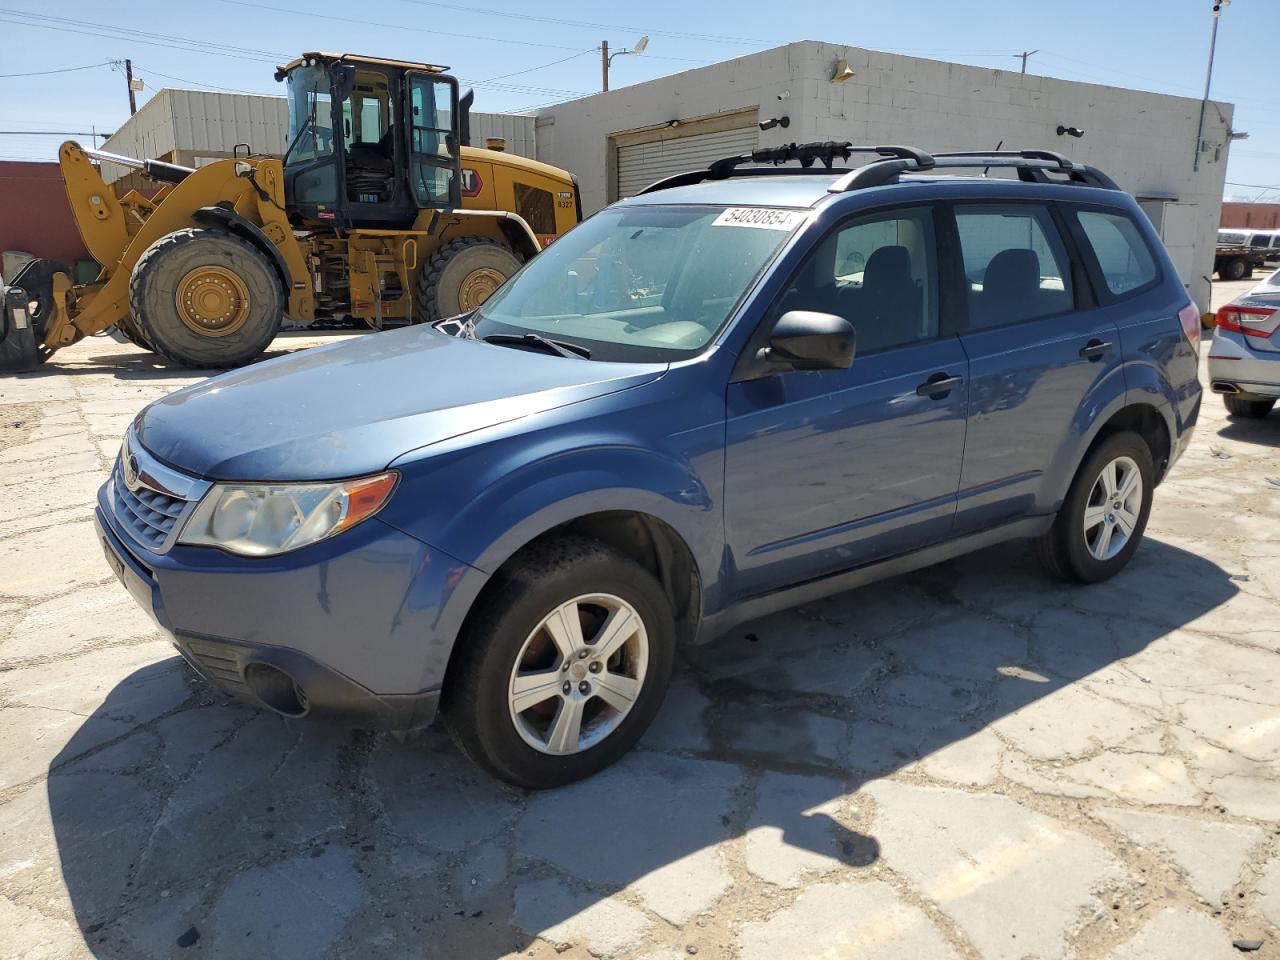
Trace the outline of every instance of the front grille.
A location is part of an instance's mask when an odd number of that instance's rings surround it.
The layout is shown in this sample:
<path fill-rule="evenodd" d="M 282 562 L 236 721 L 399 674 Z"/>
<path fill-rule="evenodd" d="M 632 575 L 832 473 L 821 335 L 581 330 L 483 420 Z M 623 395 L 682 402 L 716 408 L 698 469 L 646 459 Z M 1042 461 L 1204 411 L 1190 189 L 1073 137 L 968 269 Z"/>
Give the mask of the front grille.
<path fill-rule="evenodd" d="M 124 481 L 118 462 L 113 474 L 114 508 L 115 515 L 139 543 L 155 551 L 162 550 L 168 542 L 176 523 L 187 506 L 187 502 L 141 486 L 135 491 L 130 491 Z"/>
<path fill-rule="evenodd" d="M 149 454 L 138 442 L 132 427 L 128 431 L 111 475 L 109 500 L 112 513 L 131 541 L 150 553 L 163 554 L 172 546 L 182 522 L 209 488 L 210 482 L 172 469 Z"/>

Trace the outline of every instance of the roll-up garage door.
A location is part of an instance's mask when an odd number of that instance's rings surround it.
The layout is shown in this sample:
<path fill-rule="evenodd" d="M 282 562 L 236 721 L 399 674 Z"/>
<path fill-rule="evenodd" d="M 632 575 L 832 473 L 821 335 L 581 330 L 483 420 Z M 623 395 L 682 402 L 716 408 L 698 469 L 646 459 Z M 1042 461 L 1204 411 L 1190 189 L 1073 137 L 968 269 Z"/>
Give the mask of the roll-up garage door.
<path fill-rule="evenodd" d="M 715 160 L 725 157 L 748 153 L 758 147 L 758 127 L 753 126 L 617 146 L 617 199 L 632 196 L 654 182 L 668 176 L 692 170 L 704 169 Z"/>

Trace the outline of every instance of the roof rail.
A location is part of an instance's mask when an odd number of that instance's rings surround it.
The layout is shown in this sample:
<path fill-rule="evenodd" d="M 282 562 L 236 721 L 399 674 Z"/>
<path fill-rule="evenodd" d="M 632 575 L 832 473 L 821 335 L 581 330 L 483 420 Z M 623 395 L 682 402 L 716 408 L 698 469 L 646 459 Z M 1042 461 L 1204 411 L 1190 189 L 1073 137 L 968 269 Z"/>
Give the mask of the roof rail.
<path fill-rule="evenodd" d="M 738 176 L 754 176 L 790 173 L 802 174 L 808 172 L 815 162 L 821 162 L 828 172 L 849 173 L 847 169 L 833 167 L 837 159 L 847 161 L 854 153 L 872 153 L 884 158 L 899 158 L 911 161 L 919 169 L 930 169 L 934 159 L 925 152 L 913 147 L 896 145 L 863 146 L 846 142 L 824 141 L 801 144 L 792 143 L 776 147 L 762 148 L 751 153 L 723 158 L 713 162 L 706 170 L 691 171 L 671 176 L 655 182 L 639 193 L 643 194 L 713 180 L 720 180 Z M 799 162 L 802 169 L 776 170 L 771 168 L 790 162 Z M 749 164 L 772 165 L 742 170 L 738 169 Z"/>
<path fill-rule="evenodd" d="M 1063 154 L 1048 150 L 966 151 L 931 154 L 912 146 L 896 145 L 855 145 L 849 142 L 824 141 L 801 144 L 792 143 L 716 160 L 705 169 L 677 174 L 662 179 L 639 191 L 644 194 L 708 181 L 750 176 L 809 173 L 815 162 L 821 162 L 826 172 L 841 174 L 840 178 L 829 187 L 829 192 L 839 193 L 897 182 L 901 174 L 944 168 L 1002 167 L 1016 169 L 1020 181 L 1040 183 L 1071 183 L 1113 190 L 1121 189 L 1110 177 L 1094 167 L 1074 161 Z M 874 154 L 877 158 L 855 169 L 834 166 L 836 160 L 848 161 L 855 154 Z M 798 161 L 800 168 L 776 169 L 779 165 Z"/>
<path fill-rule="evenodd" d="M 1062 154 L 1053 151 L 1028 149 L 1017 151 L 981 151 L 940 153 L 933 155 L 929 166 L 921 166 L 907 158 L 893 158 L 873 161 L 843 176 L 829 187 L 829 192 L 839 193 L 897 182 L 901 174 L 941 168 L 978 168 L 999 167 L 1016 169 L 1020 181 L 1040 183 L 1070 183 L 1115 190 L 1121 189 L 1109 176 L 1094 167 L 1074 161 Z M 1048 174 L 1066 174 L 1066 180 L 1055 179 Z"/>

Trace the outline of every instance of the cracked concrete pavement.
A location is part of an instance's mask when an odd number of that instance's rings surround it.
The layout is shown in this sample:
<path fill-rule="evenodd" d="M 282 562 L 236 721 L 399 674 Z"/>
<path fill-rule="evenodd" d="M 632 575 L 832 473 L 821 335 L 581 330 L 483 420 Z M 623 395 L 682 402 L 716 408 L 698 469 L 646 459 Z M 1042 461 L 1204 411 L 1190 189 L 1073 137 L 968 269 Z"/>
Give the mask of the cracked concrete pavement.
<path fill-rule="evenodd" d="M 91 531 L 91 505 L 129 419 L 144 404 L 200 376 L 158 365 L 142 352 L 97 337 L 59 354 L 57 367 L 0 382 L 0 958 L 557 957 L 631 960 L 837 958 L 1210 960 L 1240 955 L 1233 940 L 1262 940 L 1257 957 L 1280 957 L 1280 411 L 1262 423 L 1228 422 L 1219 399 L 1207 395 L 1194 445 L 1158 492 L 1146 541 L 1128 571 L 1110 583 L 1081 589 L 1046 579 L 1016 543 L 758 621 L 682 656 L 667 704 L 640 748 L 600 777 L 540 795 L 509 789 L 473 769 L 437 730 L 411 740 L 291 722 L 228 700 L 192 676 L 111 575 Z M 288 335 L 276 345 L 294 349 L 315 341 Z"/>

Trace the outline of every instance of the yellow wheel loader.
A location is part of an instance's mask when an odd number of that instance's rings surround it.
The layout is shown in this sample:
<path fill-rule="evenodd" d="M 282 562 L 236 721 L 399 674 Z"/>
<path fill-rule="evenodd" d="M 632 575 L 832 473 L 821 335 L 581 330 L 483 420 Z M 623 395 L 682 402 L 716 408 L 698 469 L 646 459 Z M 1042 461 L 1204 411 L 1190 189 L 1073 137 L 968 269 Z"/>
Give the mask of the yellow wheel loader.
<path fill-rule="evenodd" d="M 28 296 L 24 321 L 38 361 L 85 336 L 114 327 L 128 339 L 181 365 L 226 368 L 253 360 L 270 344 L 286 318 L 294 325 L 349 318 L 373 326 L 437 321 L 475 309 L 527 260 L 582 219 L 577 181 L 567 171 L 503 152 L 468 147 L 470 94 L 460 99 L 457 82 L 439 66 L 333 53 L 309 53 L 278 69 L 275 77 L 288 85 L 289 144 L 282 159 L 251 155 L 247 145 L 230 157 L 193 169 L 153 160 L 133 160 L 64 143 L 58 154 L 70 202 L 87 250 L 104 267 L 96 282 L 76 286 L 62 265 L 37 260 L 10 282 Z M 129 165 L 163 186 L 150 198 L 134 190 L 120 198 L 105 184 L 93 159 Z M 18 335 L 19 317 L 10 309 L 0 328 Z"/>

